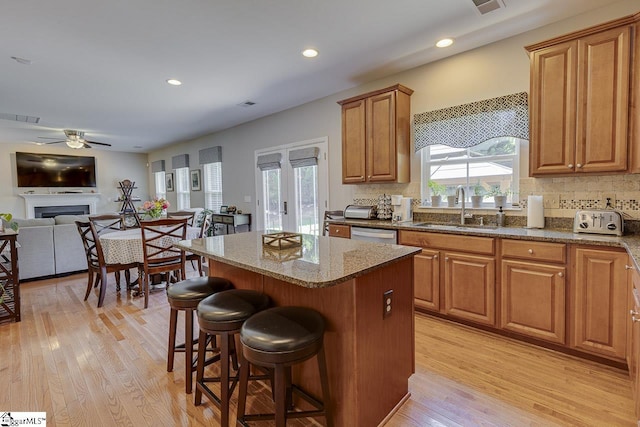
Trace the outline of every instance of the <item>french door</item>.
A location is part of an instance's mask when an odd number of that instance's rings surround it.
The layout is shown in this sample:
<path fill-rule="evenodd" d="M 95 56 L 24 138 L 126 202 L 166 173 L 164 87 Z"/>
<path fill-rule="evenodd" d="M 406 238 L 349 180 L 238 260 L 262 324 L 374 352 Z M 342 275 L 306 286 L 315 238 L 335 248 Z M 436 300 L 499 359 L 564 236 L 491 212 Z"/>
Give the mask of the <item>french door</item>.
<path fill-rule="evenodd" d="M 288 231 L 309 234 L 320 234 L 323 219 L 322 215 L 328 203 L 327 137 L 314 140 L 301 142 L 264 150 L 256 151 L 256 210 L 259 230 Z"/>

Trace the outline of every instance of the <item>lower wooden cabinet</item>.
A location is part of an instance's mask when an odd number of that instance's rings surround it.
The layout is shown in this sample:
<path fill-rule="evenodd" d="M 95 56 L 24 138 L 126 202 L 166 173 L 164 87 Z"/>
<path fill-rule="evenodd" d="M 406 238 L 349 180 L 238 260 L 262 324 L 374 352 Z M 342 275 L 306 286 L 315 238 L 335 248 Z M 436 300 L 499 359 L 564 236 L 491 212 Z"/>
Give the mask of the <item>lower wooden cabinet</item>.
<path fill-rule="evenodd" d="M 640 275 L 636 270 L 632 268 L 633 262 L 630 260 L 628 267 L 629 310 L 627 320 L 628 335 L 627 360 L 629 373 L 632 383 L 632 389 L 635 402 L 635 410 L 636 418 L 640 420 Z"/>
<path fill-rule="evenodd" d="M 574 262 L 572 286 L 572 303 L 574 311 L 572 332 L 570 346 L 591 353 L 619 360 L 624 361 L 626 356 L 626 329 L 628 320 L 627 285 L 627 273 L 625 267 L 628 257 L 624 250 L 607 250 L 574 246 L 572 252 Z"/>
<path fill-rule="evenodd" d="M 565 344 L 565 320 L 566 268 L 562 266 L 511 260 L 502 260 L 501 269 L 501 313 L 499 326 L 503 329 L 540 339 L 561 344 Z"/>
<path fill-rule="evenodd" d="M 495 258 L 491 257 L 471 255 L 451 252 L 444 252 L 443 256 L 444 276 L 444 313 L 451 316 L 491 326 L 495 326 L 495 290 L 496 286 L 495 275 Z"/>
<path fill-rule="evenodd" d="M 436 250 L 423 249 L 422 252 L 414 257 L 414 290 L 415 306 L 422 309 L 436 311 L 440 311 L 440 252 Z"/>
<path fill-rule="evenodd" d="M 329 224 L 328 231 L 328 235 L 332 237 L 350 238 L 350 226 L 348 225 L 336 224 Z"/>

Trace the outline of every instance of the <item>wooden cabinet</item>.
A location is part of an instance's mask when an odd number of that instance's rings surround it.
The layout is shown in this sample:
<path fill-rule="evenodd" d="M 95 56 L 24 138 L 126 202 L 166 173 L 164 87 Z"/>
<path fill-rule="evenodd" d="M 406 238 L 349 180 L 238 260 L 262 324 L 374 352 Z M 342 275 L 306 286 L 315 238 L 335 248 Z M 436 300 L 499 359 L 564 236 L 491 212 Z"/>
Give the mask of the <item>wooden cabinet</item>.
<path fill-rule="evenodd" d="M 530 128 L 530 176 L 563 175 L 578 173 L 595 173 L 624 172 L 629 169 L 628 145 L 630 73 L 632 67 L 631 40 L 633 33 L 632 18 L 627 18 L 526 47 L 530 53 L 531 65 Z"/>
<path fill-rule="evenodd" d="M 632 382 L 632 389 L 635 402 L 635 409 L 636 419 L 640 419 L 640 274 L 633 268 L 629 268 L 634 263 L 629 259 L 628 267 L 628 272 L 629 306 L 630 308 L 628 316 L 627 327 L 628 344 L 627 351 L 627 361 L 629 370 L 629 374 Z"/>
<path fill-rule="evenodd" d="M 572 249 L 573 268 L 572 293 L 574 315 L 571 339 L 571 347 L 617 360 L 625 361 L 626 352 L 626 331 L 628 319 L 627 289 L 627 274 L 625 266 L 628 261 L 628 256 L 624 250 L 594 248 L 575 246 Z"/>
<path fill-rule="evenodd" d="M 487 325 L 495 325 L 495 240 L 491 238 L 408 231 L 399 231 L 398 242 L 402 244 L 424 247 L 422 253 L 414 257 L 414 288 L 415 304 L 417 308 L 440 312 L 449 316 Z"/>
<path fill-rule="evenodd" d="M 444 313 L 451 316 L 468 320 L 491 326 L 495 325 L 495 293 L 496 289 L 495 276 L 495 258 L 491 257 L 465 254 L 452 252 L 445 252 L 443 261 L 444 273 Z"/>
<path fill-rule="evenodd" d="M 399 84 L 394 86 L 343 100 L 338 102 L 342 107 L 342 163 L 343 183 L 348 184 L 374 182 L 389 182 L 406 183 L 410 181 L 410 163 L 411 159 L 410 144 L 410 97 L 413 91 Z"/>
<path fill-rule="evenodd" d="M 440 311 L 440 254 L 439 250 L 423 249 L 421 253 L 414 256 L 414 288 L 415 306 L 422 309 L 436 311 Z"/>
<path fill-rule="evenodd" d="M 328 232 L 329 236 L 333 237 L 350 238 L 350 226 L 348 225 L 336 224 L 329 224 L 328 228 Z"/>
<path fill-rule="evenodd" d="M 561 344 L 565 344 L 565 330 L 566 260 L 566 245 L 558 243 L 551 243 L 502 239 L 501 244 L 501 310 L 499 326 L 503 329 L 540 339 Z"/>

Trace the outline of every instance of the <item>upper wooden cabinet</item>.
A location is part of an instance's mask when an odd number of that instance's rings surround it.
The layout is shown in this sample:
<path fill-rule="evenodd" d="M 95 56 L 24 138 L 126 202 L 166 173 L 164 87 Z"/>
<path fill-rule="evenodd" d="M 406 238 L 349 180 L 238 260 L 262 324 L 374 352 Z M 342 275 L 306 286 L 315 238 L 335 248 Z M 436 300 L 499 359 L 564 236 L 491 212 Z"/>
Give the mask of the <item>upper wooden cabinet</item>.
<path fill-rule="evenodd" d="M 583 173 L 610 173 L 631 171 L 636 166 L 629 159 L 630 148 L 629 139 L 629 119 L 631 80 L 634 58 L 631 49 L 639 15 L 624 18 L 526 47 L 530 53 L 531 65 L 530 122 L 530 176 L 565 175 Z"/>
<path fill-rule="evenodd" d="M 410 96 L 414 91 L 399 84 L 394 86 L 343 100 L 338 102 L 342 107 L 342 139 L 343 183 L 347 184 L 377 182 L 409 183 L 410 179 Z"/>

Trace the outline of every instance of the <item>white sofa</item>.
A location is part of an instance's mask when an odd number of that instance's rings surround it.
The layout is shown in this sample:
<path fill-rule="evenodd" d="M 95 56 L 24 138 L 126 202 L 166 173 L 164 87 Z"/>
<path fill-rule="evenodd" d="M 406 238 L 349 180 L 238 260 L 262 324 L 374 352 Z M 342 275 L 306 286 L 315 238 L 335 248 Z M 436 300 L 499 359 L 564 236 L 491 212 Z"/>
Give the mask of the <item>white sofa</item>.
<path fill-rule="evenodd" d="M 22 219 L 14 219 L 20 228 L 17 240 L 20 246 L 18 250 L 19 274 L 20 280 L 30 279 L 64 274 L 86 270 L 87 266 L 86 257 L 81 239 L 75 224 L 75 220 L 87 220 L 87 216 L 65 215 L 60 215 L 54 218 Z"/>

